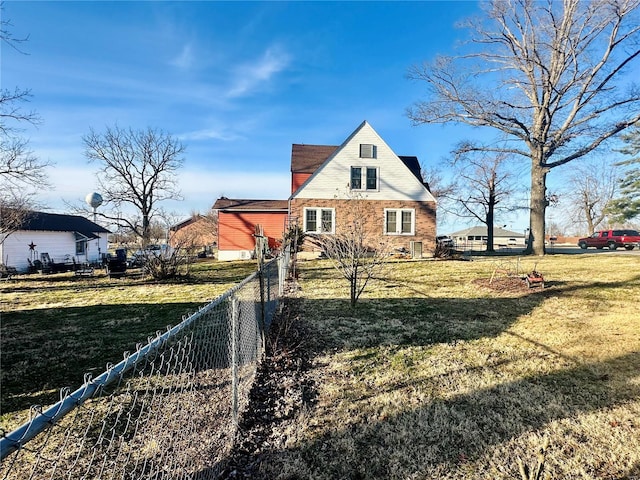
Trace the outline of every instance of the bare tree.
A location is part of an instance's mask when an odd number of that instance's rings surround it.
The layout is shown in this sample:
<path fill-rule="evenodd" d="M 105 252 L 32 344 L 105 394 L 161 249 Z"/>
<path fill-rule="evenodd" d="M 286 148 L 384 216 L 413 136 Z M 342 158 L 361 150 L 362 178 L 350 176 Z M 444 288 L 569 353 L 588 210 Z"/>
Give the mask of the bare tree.
<path fill-rule="evenodd" d="M 159 202 L 170 199 L 181 199 L 177 186 L 176 173 L 184 163 L 183 155 L 185 148 L 179 141 L 168 134 L 151 128 L 144 130 L 123 129 L 117 127 L 107 128 L 104 133 L 98 133 L 92 130 L 83 139 L 85 146 L 85 154 L 89 161 L 100 163 L 101 167 L 97 174 L 98 182 L 104 201 L 104 205 L 112 207 L 113 212 L 120 212 L 128 205 L 135 209 L 136 215 L 127 216 L 114 213 L 98 213 L 101 217 L 131 229 L 141 238 L 143 246 L 149 245 L 151 237 L 151 227 L 154 216 L 158 214 Z"/>
<path fill-rule="evenodd" d="M 445 180 L 442 169 L 432 166 L 428 167 L 421 165 L 422 181 L 426 183 L 430 192 L 438 202 L 443 199 L 448 198 L 455 189 L 455 183 Z"/>
<path fill-rule="evenodd" d="M 154 248 L 144 248 L 139 253 L 145 271 L 155 279 L 164 279 L 187 275 L 190 273 L 194 258 L 192 253 L 197 241 L 197 236 L 194 232 L 186 233 L 174 239 L 171 245 L 163 242 L 169 237 L 171 226 L 175 224 L 177 218 L 173 215 L 161 212 L 152 223 L 150 230 L 150 241 L 154 243 Z"/>
<path fill-rule="evenodd" d="M 584 162 L 573 169 L 567 179 L 567 190 L 563 196 L 570 202 L 568 212 L 574 223 L 579 223 L 586 227 L 589 235 L 593 234 L 596 229 L 607 219 L 607 212 L 612 200 L 617 195 L 619 177 L 617 169 L 613 163 L 605 159 Z"/>
<path fill-rule="evenodd" d="M 509 157 L 501 153 L 493 155 L 482 152 L 474 152 L 458 156 L 453 162 L 454 175 L 458 180 L 458 187 L 454 190 L 449 191 L 446 195 L 452 207 L 452 212 L 459 217 L 474 219 L 487 226 L 487 251 L 493 252 L 494 225 L 497 215 L 501 212 L 510 212 L 519 208 L 517 195 L 517 176 L 505 168 Z"/>
<path fill-rule="evenodd" d="M 452 199 L 455 195 L 457 187 L 455 182 L 445 179 L 441 168 L 432 166 L 427 167 L 421 164 L 421 172 L 423 181 L 436 200 L 437 204 L 437 218 L 442 219 L 444 215 L 452 213 Z"/>
<path fill-rule="evenodd" d="M 29 148 L 27 140 L 21 137 L 24 124 L 37 125 L 42 121 L 35 111 L 24 110 L 23 106 L 31 97 L 30 90 L 17 87 L 13 89 L 0 88 L 0 245 L 14 232 L 20 228 L 28 213 L 34 206 L 32 188 L 48 186 L 45 169 L 50 163 L 39 160 Z M 18 46 L 28 38 L 15 38 L 11 31 L 12 25 L 9 20 L 0 17 L 0 44 L 9 46 L 19 52 L 23 53 Z M 0 12 L 5 7 L 0 2 Z"/>
<path fill-rule="evenodd" d="M 609 139 L 633 125 L 640 119 L 640 91 L 635 85 L 623 85 L 625 69 L 640 55 L 639 42 L 638 0 L 603 0 L 587 2 L 578 0 L 492 0 L 485 5 L 485 17 L 470 20 L 465 24 L 472 32 L 469 52 L 455 57 L 440 57 L 433 63 L 413 67 L 408 74 L 410 78 L 426 82 L 431 96 L 425 101 L 417 102 L 407 113 L 414 123 L 462 123 L 480 127 L 489 127 L 509 140 L 506 144 L 470 143 L 463 146 L 461 151 L 486 151 L 507 153 L 527 159 L 531 165 L 530 209 L 531 253 L 544 255 L 545 210 L 548 205 L 546 178 L 550 170 L 585 156 Z"/>
<path fill-rule="evenodd" d="M 328 257 L 338 272 L 349 282 L 350 292 L 350 305 L 354 309 L 358 300 L 369 282 L 376 274 L 380 274 L 391 247 L 386 242 L 380 242 L 379 236 L 372 230 L 371 211 L 370 206 L 362 196 L 349 194 L 348 207 L 341 212 L 342 221 L 336 223 L 340 228 L 333 234 L 306 234 L 306 238 L 311 242 L 322 249 L 323 253 Z"/>

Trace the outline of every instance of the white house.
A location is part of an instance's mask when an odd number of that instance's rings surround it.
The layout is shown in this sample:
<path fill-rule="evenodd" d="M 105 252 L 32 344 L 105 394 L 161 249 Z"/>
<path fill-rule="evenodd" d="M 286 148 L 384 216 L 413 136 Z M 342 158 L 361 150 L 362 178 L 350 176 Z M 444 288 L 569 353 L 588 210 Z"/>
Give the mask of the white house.
<path fill-rule="evenodd" d="M 79 216 L 38 212 L 31 212 L 26 217 L 20 228 L 7 234 L 0 232 L 0 263 L 10 267 L 14 267 L 21 272 L 28 271 L 29 261 L 40 260 L 41 254 L 48 253 L 53 262 L 63 262 L 90 263 L 100 261 L 103 253 L 107 253 L 107 236 L 110 232 L 103 227 L 83 217 Z"/>
<path fill-rule="evenodd" d="M 466 249 L 474 249 L 481 250 L 485 248 L 487 243 L 488 235 L 486 226 L 475 226 L 473 227 L 458 231 L 450 234 L 457 248 Z M 494 249 L 505 248 L 525 248 L 525 234 L 507 230 L 496 226 L 493 231 L 494 237 Z"/>

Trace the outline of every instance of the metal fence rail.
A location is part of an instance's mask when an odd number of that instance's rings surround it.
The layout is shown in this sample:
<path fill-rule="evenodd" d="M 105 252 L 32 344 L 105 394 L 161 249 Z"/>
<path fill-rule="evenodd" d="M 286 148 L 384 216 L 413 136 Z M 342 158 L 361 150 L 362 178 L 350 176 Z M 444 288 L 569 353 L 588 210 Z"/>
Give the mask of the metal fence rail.
<path fill-rule="evenodd" d="M 289 260 L 286 253 L 245 280 L 175 326 L 151 339 L 132 354 L 125 353 L 123 360 L 95 378 L 86 377 L 83 385 L 73 392 L 61 391 L 61 400 L 45 411 L 33 412 L 31 420 L 0 439 L 0 478 L 5 479 L 210 479 L 217 477 L 233 444 L 238 415 L 245 408 L 258 363 L 264 351 L 265 337 L 283 291 Z"/>

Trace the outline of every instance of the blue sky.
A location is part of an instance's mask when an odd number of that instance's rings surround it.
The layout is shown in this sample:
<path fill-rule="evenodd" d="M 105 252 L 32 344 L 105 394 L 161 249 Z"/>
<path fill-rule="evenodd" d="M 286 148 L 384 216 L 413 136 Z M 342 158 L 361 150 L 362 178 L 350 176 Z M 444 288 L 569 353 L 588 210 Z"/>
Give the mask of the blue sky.
<path fill-rule="evenodd" d="M 3 16 L 12 22 L 14 37 L 30 35 L 23 55 L 3 45 L 1 65 L 2 88 L 31 88 L 33 96 L 30 106 L 42 116 L 43 125 L 26 130 L 32 150 L 43 159 L 56 163 L 49 172 L 55 190 L 40 193 L 39 199 L 53 211 L 65 212 L 63 200 L 77 202 L 94 189 L 97 165 L 86 163 L 81 136 L 115 125 L 137 129 L 157 127 L 179 138 L 187 146 L 185 165 L 178 179 L 185 201 L 167 204 L 167 208 L 186 218 L 193 211 L 206 212 L 220 195 L 236 198 L 288 198 L 290 186 L 290 155 L 292 143 L 339 144 L 366 118 L 398 155 L 417 155 L 424 165 L 437 165 L 459 141 L 469 137 L 469 130 L 461 127 L 412 126 L 404 111 L 424 94 L 424 86 L 405 78 L 410 65 L 433 59 L 436 54 L 449 54 L 466 33 L 454 27 L 456 22 L 479 11 L 478 3 L 461 1 L 391 2 L 55 2 L 5 1 Z"/>

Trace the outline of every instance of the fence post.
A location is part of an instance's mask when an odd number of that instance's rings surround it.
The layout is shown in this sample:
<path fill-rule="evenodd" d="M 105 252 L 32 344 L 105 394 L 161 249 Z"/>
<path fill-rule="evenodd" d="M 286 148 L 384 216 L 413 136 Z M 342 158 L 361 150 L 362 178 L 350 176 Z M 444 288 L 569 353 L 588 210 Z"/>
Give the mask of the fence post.
<path fill-rule="evenodd" d="M 261 349 L 260 356 L 264 356 L 266 349 L 266 333 L 265 298 L 264 265 L 260 263 L 258 272 L 260 295 L 260 316 L 259 320 Z"/>
<path fill-rule="evenodd" d="M 240 317 L 239 313 L 239 302 L 236 296 L 231 296 L 231 352 L 232 374 L 232 408 L 233 420 L 237 425 L 238 417 L 239 387 L 238 371 L 239 355 L 239 321 Z"/>

